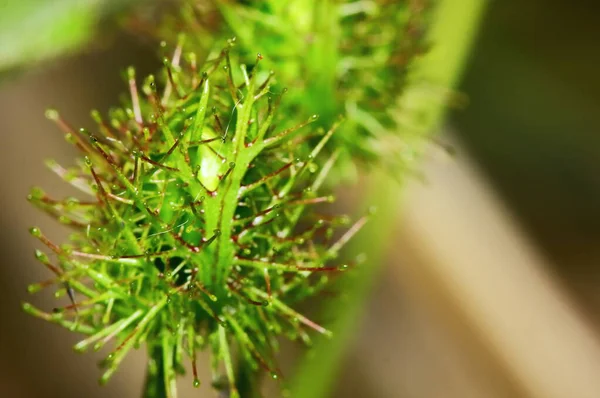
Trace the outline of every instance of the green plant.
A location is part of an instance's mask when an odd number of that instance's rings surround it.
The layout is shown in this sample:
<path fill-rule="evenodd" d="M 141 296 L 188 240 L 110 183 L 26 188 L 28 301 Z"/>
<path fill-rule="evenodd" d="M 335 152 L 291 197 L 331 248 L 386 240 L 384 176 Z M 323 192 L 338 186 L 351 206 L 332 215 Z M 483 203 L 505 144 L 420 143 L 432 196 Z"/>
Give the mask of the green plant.
<path fill-rule="evenodd" d="M 275 128 L 281 96 L 270 93 L 271 74 L 241 64 L 239 74 L 231 64 L 228 47 L 210 59 L 201 75 L 188 63 L 174 75 L 170 61 L 166 62 L 168 80 L 160 96 L 153 75 L 147 78 L 139 94 L 133 68 L 128 69 L 131 102 L 111 111 L 108 123 L 93 111 L 100 134 L 72 130 L 54 109 L 46 115 L 58 123 L 69 141 L 85 155 L 79 165 L 67 170 L 51 161 L 49 167 L 71 185 L 96 197 L 96 201 L 53 200 L 37 187 L 29 196 L 29 201 L 76 230 L 67 245 L 54 245 L 37 227 L 30 230 L 55 255 L 55 264 L 41 251 L 35 256 L 57 276 L 53 280 L 30 286 L 31 293 L 51 284 L 62 285 L 73 303 L 50 314 L 25 304 L 25 311 L 90 336 L 76 345 L 75 350 L 100 349 L 112 339 L 117 347 L 107 357 L 101 383 L 108 380 L 131 347 L 146 343 L 151 357 L 147 396 L 176 396 L 175 374 L 183 371 L 184 353 L 190 357 L 194 367 L 196 349 L 210 348 L 216 376 L 221 362 L 227 375 L 226 385 L 232 397 L 237 396 L 231 346 L 234 342 L 240 358 L 254 370 L 262 367 L 276 378 L 280 375 L 273 356 L 279 333 L 311 342 L 306 327 L 327 335 L 329 331 L 293 310 L 293 304 L 320 291 L 335 271 L 344 271 L 349 265 L 331 265 L 346 242 L 364 223 L 364 217 L 340 236 L 334 236 L 334 229 L 349 222 L 347 218 L 323 215 L 307 208 L 333 201 L 333 196 L 317 195 L 331 165 L 314 160 L 334 133 L 335 125 L 328 132 L 310 130 L 315 114 L 297 126 L 281 131 Z M 306 145 L 308 136 L 321 136 L 315 147 Z"/>
<path fill-rule="evenodd" d="M 199 41 L 192 24 L 186 34 L 171 35 L 170 43 L 175 49 L 156 80 L 152 75 L 139 87 L 133 67 L 127 71 L 131 97 L 104 120 L 96 111 L 97 132 L 74 131 L 54 109 L 47 112 L 85 157 L 69 170 L 49 161 L 49 165 L 61 178 L 97 200 L 51 199 L 39 187 L 31 192 L 29 201 L 76 230 L 66 245 L 55 245 L 36 227 L 30 232 L 50 249 L 54 259 L 37 250 L 36 256 L 56 277 L 30 287 L 31 292 L 57 284 L 58 296 L 67 295 L 72 303 L 49 314 L 25 303 L 25 311 L 89 336 L 76 345 L 76 350 L 100 349 L 113 339 L 117 345 L 105 362 L 106 370 L 100 381 L 107 381 L 130 349 L 145 343 L 149 354 L 145 397 L 175 397 L 175 376 L 184 370 L 184 356 L 189 356 L 194 374 L 196 349 L 211 350 L 215 387 L 238 397 L 247 375 L 261 368 L 277 378 L 281 375 L 274 357 L 278 334 L 311 343 L 306 327 L 328 337 L 330 332 L 292 309 L 298 302 L 316 295 L 352 263 L 339 260 L 339 251 L 366 223 L 366 215 L 350 226 L 348 218 L 321 213 L 313 207 L 334 200 L 326 191 L 339 177 L 355 174 L 356 160 L 385 165 L 397 172 L 409 167 L 438 118 L 444 101 L 432 102 L 420 78 L 437 77 L 420 61 L 427 39 L 428 3 L 416 0 L 408 2 L 312 2 L 296 0 L 285 3 L 265 0 L 243 5 L 233 2 L 215 2 L 225 24 L 213 28 L 208 44 Z M 377 267 L 359 272 L 362 282 L 337 285 L 355 297 L 342 322 L 354 317 Z M 304 391 L 313 371 L 300 369 L 294 389 L 297 397 L 323 396 L 328 372 L 319 372 L 317 387 Z M 384 236 L 392 217 L 387 217 L 372 236 Z M 237 49 L 230 40 L 223 51 L 222 36 L 237 34 Z M 337 343 L 326 361 L 331 369 L 340 349 Z M 286 90 L 275 86 L 275 78 L 291 90 L 281 98 Z M 239 67 L 231 64 L 230 55 L 242 61 Z M 380 202 L 390 209 L 389 195 Z M 265 58 L 252 52 L 257 48 L 266 53 Z M 185 12 L 180 20 L 194 22 Z M 433 81 L 443 86 L 449 81 Z"/>

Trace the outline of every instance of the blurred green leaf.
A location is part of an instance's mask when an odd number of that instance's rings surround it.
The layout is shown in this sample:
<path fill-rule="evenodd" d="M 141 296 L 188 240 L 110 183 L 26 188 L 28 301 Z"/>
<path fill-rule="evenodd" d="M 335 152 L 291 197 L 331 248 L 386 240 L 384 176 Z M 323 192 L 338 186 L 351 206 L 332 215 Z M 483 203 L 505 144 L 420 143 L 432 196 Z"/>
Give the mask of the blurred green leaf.
<path fill-rule="evenodd" d="M 131 3 L 135 0 L 6 0 L 0 3 L 0 70 L 3 70 L 40 61 L 67 52 L 75 51 L 90 39 L 100 18 L 110 12 L 121 9 L 125 5 Z"/>

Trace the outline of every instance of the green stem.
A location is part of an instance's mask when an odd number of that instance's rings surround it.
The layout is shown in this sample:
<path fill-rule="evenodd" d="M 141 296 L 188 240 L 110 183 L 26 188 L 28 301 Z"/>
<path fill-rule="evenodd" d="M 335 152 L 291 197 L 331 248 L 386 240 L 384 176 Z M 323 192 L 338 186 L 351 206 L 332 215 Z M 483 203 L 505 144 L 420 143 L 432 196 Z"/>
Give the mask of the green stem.
<path fill-rule="evenodd" d="M 246 361 L 238 361 L 237 366 L 236 383 L 236 387 L 239 393 L 241 398 L 255 398 L 259 396 L 258 392 L 259 390 L 261 372 L 257 372 L 249 366 Z"/>
<path fill-rule="evenodd" d="M 163 361 L 163 351 L 161 345 L 154 345 L 153 347 L 149 347 L 148 351 L 149 357 L 144 388 L 142 396 L 144 398 L 167 398 L 167 390 L 164 381 L 164 369 L 162 365 Z"/>
<path fill-rule="evenodd" d="M 334 339 L 316 338 L 314 346 L 315 356 L 303 360 L 299 365 L 291 382 L 291 396 L 298 398 L 319 398 L 329 396 L 335 384 L 336 377 L 344 352 L 357 328 L 364 304 L 375 280 L 383 266 L 385 253 L 385 246 L 389 241 L 396 217 L 400 188 L 389 175 L 381 171 L 371 178 L 371 186 L 365 199 L 366 203 L 376 205 L 379 211 L 361 232 L 349 255 L 366 254 L 369 262 L 341 282 L 340 290 L 346 293 L 344 302 L 330 301 L 324 310 L 324 317 L 336 319 L 330 327 L 334 334 Z M 455 86 L 459 79 L 486 1 L 482 0 L 443 0 L 438 3 L 432 22 L 430 37 L 433 46 L 431 51 L 421 60 L 414 71 L 419 71 L 411 77 L 413 83 L 424 82 L 440 87 L 450 89 Z M 414 96 L 408 86 L 408 91 L 400 102 L 400 108 L 405 103 L 413 109 L 417 108 L 419 119 L 418 129 L 421 136 L 426 135 L 437 128 L 443 116 L 445 101 L 424 100 L 415 91 Z"/>

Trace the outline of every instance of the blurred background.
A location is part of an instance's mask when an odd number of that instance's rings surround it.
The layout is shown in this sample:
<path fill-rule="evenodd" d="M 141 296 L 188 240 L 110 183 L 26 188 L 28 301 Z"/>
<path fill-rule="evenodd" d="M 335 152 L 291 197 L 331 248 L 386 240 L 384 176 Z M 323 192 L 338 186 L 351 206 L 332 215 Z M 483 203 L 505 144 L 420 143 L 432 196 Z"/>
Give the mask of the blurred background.
<path fill-rule="evenodd" d="M 389 237 L 386 265 L 371 295 L 336 379 L 334 397 L 458 397 L 600 397 L 600 76 L 600 28 L 597 22 L 600 6 L 597 1 L 508 0 L 490 1 L 459 89 L 470 98 L 466 108 L 452 111 L 444 126 L 443 139 L 457 148 L 457 156 L 449 158 L 435 150 L 423 160 L 424 181 L 411 181 L 398 201 L 397 225 Z M 156 70 L 155 46 L 104 22 L 94 33 L 92 44 L 57 59 L 20 67 L 11 57 L 9 41 L 16 36 L 33 37 L 43 26 L 36 7 L 16 12 L 0 4 L 0 130 L 1 143 L 0 248 L 3 258 L 0 267 L 1 314 L 0 339 L 0 389 L 2 396 L 18 398 L 47 397 L 137 397 L 143 381 L 144 353 L 132 354 L 107 387 L 97 387 L 99 356 L 75 354 L 71 348 L 78 336 L 23 314 L 19 306 L 24 299 L 47 307 L 51 292 L 30 297 L 25 286 L 48 276 L 31 255 L 36 244 L 26 229 L 35 224 L 59 240 L 66 232 L 24 200 L 32 185 L 41 185 L 54 195 L 69 195 L 67 188 L 44 167 L 43 160 L 50 157 L 68 164 L 74 155 L 56 128 L 43 117 L 48 106 L 56 107 L 75 126 L 91 127 L 89 112 L 94 107 L 104 112 L 127 87 L 118 72 L 135 63 L 141 76 Z M 90 10 L 85 8 L 69 37 L 91 34 Z M 183 396 L 212 396 L 208 389 L 192 390 L 190 380 L 182 383 Z M 56 2 L 51 18 L 61 18 L 61 2 Z M 33 16 L 30 23 L 18 25 L 29 11 Z"/>

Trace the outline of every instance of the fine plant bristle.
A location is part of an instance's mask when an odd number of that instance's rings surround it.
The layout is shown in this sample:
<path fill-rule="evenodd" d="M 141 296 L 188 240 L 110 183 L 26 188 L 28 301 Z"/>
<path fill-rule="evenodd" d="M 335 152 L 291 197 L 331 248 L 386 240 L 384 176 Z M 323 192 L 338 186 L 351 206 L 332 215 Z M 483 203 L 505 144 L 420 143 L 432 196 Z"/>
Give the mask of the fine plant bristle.
<path fill-rule="evenodd" d="M 76 351 L 100 350 L 111 341 L 114 347 L 104 362 L 103 384 L 110 378 L 129 351 L 145 343 L 151 356 L 162 358 L 154 374 L 161 374 L 168 397 L 176 396 L 175 375 L 191 363 L 195 387 L 200 385 L 196 369 L 196 351 L 206 349 L 212 352 L 215 378 L 223 368 L 231 398 L 237 396 L 232 353 L 254 370 L 265 370 L 277 378 L 282 376 L 274 356 L 277 335 L 309 340 L 306 328 L 328 336 L 329 330 L 295 311 L 294 304 L 324 289 L 326 277 L 314 278 L 317 273 L 330 275 L 346 270 L 349 265 L 337 263 L 338 252 L 366 221 L 362 218 L 350 226 L 346 217 L 320 216 L 313 207 L 333 201 L 333 197 L 318 191 L 337 156 L 321 160 L 320 152 L 336 131 L 337 123 L 327 131 L 312 129 L 316 114 L 296 126 L 281 130 L 275 126 L 288 124 L 277 112 L 281 94 L 272 90 L 273 74 L 256 66 L 237 65 L 231 46 L 211 56 L 202 69 L 194 56 L 182 57 L 180 44 L 165 62 L 164 83 L 150 75 L 141 84 L 133 68 L 126 70 L 130 100 L 104 117 L 94 110 L 91 115 L 97 125 L 94 131 L 75 130 L 53 109 L 46 113 L 81 153 L 82 161 L 68 169 L 49 161 L 49 168 L 88 197 L 54 200 L 36 187 L 28 197 L 31 203 L 75 231 L 66 245 L 57 245 L 37 227 L 30 231 L 48 250 L 48 254 L 36 250 L 36 258 L 51 272 L 53 279 L 30 286 L 31 293 L 52 286 L 68 295 L 68 304 L 47 313 L 25 303 L 26 312 L 86 335 L 75 347 Z M 340 226 L 347 228 L 347 233 L 332 234 Z"/>

